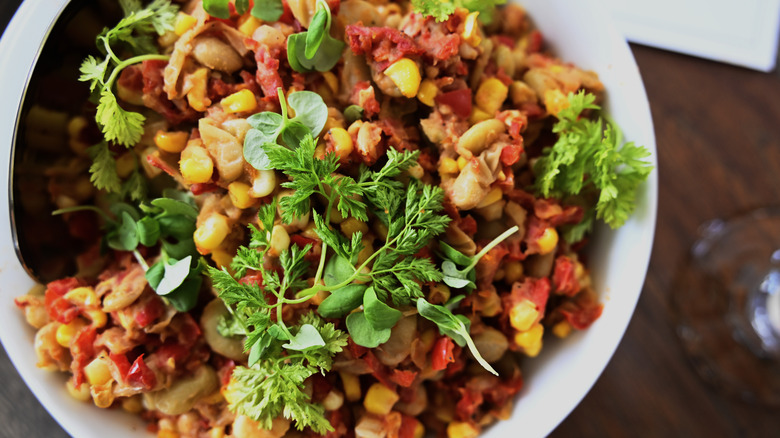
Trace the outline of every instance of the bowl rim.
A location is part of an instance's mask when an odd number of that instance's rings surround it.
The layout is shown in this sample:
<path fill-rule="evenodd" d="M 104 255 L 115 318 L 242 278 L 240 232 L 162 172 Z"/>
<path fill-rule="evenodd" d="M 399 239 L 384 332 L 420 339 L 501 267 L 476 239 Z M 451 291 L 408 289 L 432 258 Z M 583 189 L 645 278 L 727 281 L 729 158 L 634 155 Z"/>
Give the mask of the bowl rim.
<path fill-rule="evenodd" d="M 583 343 L 595 349 L 595 359 L 589 361 L 574 380 L 569 379 L 566 393 L 558 399 L 555 414 L 534 418 L 534 424 L 523 423 L 523 431 L 530 436 L 546 436 L 567 417 L 593 386 L 613 356 L 634 313 L 648 269 L 656 225 L 657 212 L 658 172 L 657 152 L 650 108 L 638 68 L 627 43 L 607 17 L 609 13 L 600 0 L 570 4 L 565 0 L 525 0 L 518 2 L 528 9 L 532 19 L 536 18 L 532 4 L 549 3 L 544 7 L 553 11 L 562 8 L 575 7 L 599 25 L 594 31 L 611 44 L 610 49 L 621 65 L 607 67 L 625 70 L 626 85 L 634 92 L 636 100 L 632 106 L 640 128 L 627 138 L 641 141 L 650 151 L 654 170 L 643 186 L 641 205 L 630 222 L 637 222 L 637 226 L 625 231 L 599 230 L 600 236 L 604 235 L 607 246 L 627 233 L 638 234 L 635 251 L 637 257 L 631 268 L 629 286 L 636 290 L 624 297 L 606 291 L 605 315 L 610 306 L 619 306 L 620 312 L 610 319 L 608 327 L 599 320 L 585 332 L 552 346 L 554 350 L 547 361 L 532 363 L 530 373 L 545 373 L 541 366 L 572 349 L 571 354 L 583 354 L 575 348 Z M 53 0 L 46 2 L 23 2 L 6 29 L 0 41 L 0 65 L 7 66 L 0 70 L 0 79 L 8 93 L 0 105 L 0 162 L 10 163 L 2 168 L 1 180 L 9 181 L 12 162 L 11 152 L 22 103 L 35 64 L 56 20 L 60 17 L 70 0 Z M 137 437 L 144 428 L 143 424 L 120 412 L 98 411 L 92 405 L 80 406 L 64 391 L 49 391 L 52 385 L 63 384 L 65 378 L 35 368 L 32 344 L 32 331 L 28 330 L 23 336 L 10 330 L 0 330 L 0 339 L 17 371 L 36 397 L 57 422 L 70 434 L 76 436 L 90 436 L 82 415 L 90 415 L 89 431 L 99 431 L 120 424 L 126 424 L 129 430 L 116 433 L 117 437 Z M 0 257 L 0 327 L 26 325 L 24 318 L 10 301 L 13 297 L 23 294 L 33 283 L 27 276 L 14 252 Z M 9 207 L 9 183 L 0 200 L 0 242 L 6 249 L 14 246 L 9 232 L 11 225 Z M 513 419 L 495 424 L 486 432 L 485 437 L 514 436 L 518 426 Z M 515 411 L 527 397 L 534 395 L 534 382 L 526 382 Z M 600 343 L 589 341 L 598 334 Z M 559 56 L 559 49 L 553 48 L 553 52 Z M 607 111 L 613 99 L 608 99 Z"/>

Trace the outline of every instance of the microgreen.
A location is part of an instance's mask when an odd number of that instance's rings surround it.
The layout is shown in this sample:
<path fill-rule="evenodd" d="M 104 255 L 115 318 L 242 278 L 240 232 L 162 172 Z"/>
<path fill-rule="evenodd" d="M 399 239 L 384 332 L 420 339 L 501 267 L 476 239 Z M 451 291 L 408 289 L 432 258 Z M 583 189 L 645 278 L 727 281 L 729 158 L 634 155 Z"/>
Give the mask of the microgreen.
<path fill-rule="evenodd" d="M 533 168 L 537 176 L 535 188 L 539 194 L 558 198 L 593 191 L 598 192 L 598 201 L 595 207 L 595 218 L 604 220 L 610 227 L 617 228 L 623 225 L 635 208 L 637 188 L 646 179 L 653 167 L 645 160 L 650 154 L 646 148 L 629 143 L 623 144 L 619 129 L 609 121 L 593 120 L 580 116 L 584 110 L 600 110 L 594 103 L 596 96 L 582 91 L 568 94 L 568 106 L 557 114 L 558 120 L 552 129 L 559 137 L 555 144 L 545 149 Z M 571 243 L 581 239 L 590 229 L 594 221 L 592 212 L 586 212 L 586 220 L 578 226 L 568 228 L 564 235 Z"/>
<path fill-rule="evenodd" d="M 365 111 L 361 106 L 353 104 L 345 108 L 344 113 L 345 120 L 347 125 L 351 125 L 354 121 L 361 120 L 364 116 Z"/>
<path fill-rule="evenodd" d="M 331 70 L 339 60 L 346 44 L 330 36 L 330 31 L 332 18 L 329 4 L 324 0 L 316 0 L 317 11 L 313 17 L 307 31 L 291 35 L 287 38 L 287 45 L 288 61 L 294 70 L 302 73 L 314 71 L 322 72 Z"/>
<path fill-rule="evenodd" d="M 481 21 L 486 24 L 490 24 L 493 18 L 492 13 L 496 6 L 505 4 L 507 0 L 410 0 L 414 11 L 420 13 L 425 16 L 432 16 L 439 22 L 445 21 L 454 13 L 456 8 L 460 7 L 465 8 L 472 12 L 480 12 L 479 16 Z"/>
<path fill-rule="evenodd" d="M 288 118 L 288 109 L 283 90 L 279 88 L 279 96 L 281 108 L 281 114 L 270 112 L 263 112 L 250 116 L 247 120 L 252 127 L 247 133 L 244 143 L 244 156 L 247 162 L 258 170 L 264 170 L 273 168 L 265 150 L 264 145 L 279 145 L 279 138 L 289 148 L 296 148 L 308 134 L 315 137 L 321 132 L 327 120 L 328 111 L 325 103 L 319 95 L 310 91 L 300 91 L 292 93 L 287 99 L 289 106 L 295 113 L 295 117 Z"/>
<path fill-rule="evenodd" d="M 271 22 L 278 21 L 283 12 L 283 5 L 281 0 L 255 0 L 250 13 L 254 17 L 264 21 Z M 206 12 L 213 17 L 221 19 L 228 19 L 231 17 L 230 0 L 203 0 L 203 7 Z M 238 15 L 244 15 L 249 9 L 249 0 L 236 0 L 234 3 L 235 10 Z"/>
<path fill-rule="evenodd" d="M 442 266 L 443 277 L 442 281 L 449 286 L 455 288 L 464 288 L 470 291 L 476 287 L 475 282 L 475 273 L 474 269 L 481 258 L 496 246 L 503 241 L 519 230 L 519 226 L 514 226 L 497 237 L 489 243 L 478 253 L 472 257 L 466 256 L 453 248 L 444 242 L 440 242 L 440 249 L 445 260 L 443 261 Z"/>

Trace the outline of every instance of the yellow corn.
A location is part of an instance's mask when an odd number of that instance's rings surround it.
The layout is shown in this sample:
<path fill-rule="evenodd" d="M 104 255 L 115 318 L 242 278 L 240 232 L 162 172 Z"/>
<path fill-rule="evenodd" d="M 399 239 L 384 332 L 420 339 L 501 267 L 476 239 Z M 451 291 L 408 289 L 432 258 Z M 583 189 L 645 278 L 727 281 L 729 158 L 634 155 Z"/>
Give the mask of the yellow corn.
<path fill-rule="evenodd" d="M 416 96 L 420 87 L 421 81 L 421 77 L 419 67 L 415 62 L 408 58 L 402 58 L 389 66 L 383 73 L 389 77 L 401 92 L 402 95 L 408 98 L 412 98 Z"/>
<path fill-rule="evenodd" d="M 106 312 L 99 309 L 88 309 L 84 311 L 85 315 L 89 318 L 93 327 L 100 328 L 105 326 L 107 322 L 107 317 Z"/>
<path fill-rule="evenodd" d="M 557 89 L 546 89 L 543 96 L 545 106 L 548 112 L 553 115 L 557 115 L 561 111 L 569 106 L 569 102 L 567 97 L 561 90 Z"/>
<path fill-rule="evenodd" d="M 216 263 L 218 268 L 222 269 L 223 268 L 230 270 L 230 264 L 232 263 L 233 257 L 231 254 L 226 251 L 219 249 L 215 249 L 217 250 L 212 251 L 211 256 L 212 260 Z"/>
<path fill-rule="evenodd" d="M 483 200 L 477 205 L 477 208 L 485 207 L 493 204 L 501 200 L 503 196 L 503 192 L 499 188 L 495 188 L 490 190 Z"/>
<path fill-rule="evenodd" d="M 419 420 L 415 426 L 413 437 L 414 438 L 423 438 L 425 435 L 425 427 Z"/>
<path fill-rule="evenodd" d="M 530 102 L 536 103 L 537 99 L 536 93 L 524 82 L 520 81 L 514 81 L 509 88 L 509 94 L 511 99 L 514 104 L 519 105 Z"/>
<path fill-rule="evenodd" d="M 254 93 L 247 89 L 243 89 L 232 94 L 222 99 L 221 104 L 224 112 L 228 113 L 249 112 L 254 111 L 257 107 L 257 101 Z"/>
<path fill-rule="evenodd" d="M 260 170 L 254 178 L 252 182 L 252 187 L 248 194 L 253 197 L 260 198 L 267 196 L 275 190 L 276 186 L 276 173 L 272 170 Z"/>
<path fill-rule="evenodd" d="M 503 269 L 504 271 L 504 282 L 511 285 L 515 282 L 520 280 L 524 273 L 524 269 L 522 263 L 518 261 L 513 261 L 506 264 Z"/>
<path fill-rule="evenodd" d="M 249 195 L 252 186 L 245 183 L 237 181 L 234 181 L 228 185 L 228 193 L 231 201 L 234 206 L 240 209 L 246 209 L 252 207 L 255 203 L 257 199 Z"/>
<path fill-rule="evenodd" d="M 357 375 L 347 372 L 339 372 L 341 379 L 346 399 L 353 402 L 359 400 L 362 394 L 359 379 Z"/>
<path fill-rule="evenodd" d="M 181 173 L 186 182 L 191 184 L 196 183 L 205 183 L 210 182 L 213 174 L 214 164 L 206 149 L 200 146 L 194 145 L 188 145 L 182 152 L 179 164 Z"/>
<path fill-rule="evenodd" d="M 227 236 L 229 232 L 229 226 L 226 218 L 223 214 L 214 213 L 205 220 L 196 230 L 193 236 L 194 241 L 199 250 L 203 250 L 209 252 L 219 247 Z"/>
<path fill-rule="evenodd" d="M 270 249 L 273 254 L 278 255 L 289 248 L 290 244 L 290 239 L 289 235 L 284 226 L 280 225 L 275 225 L 272 230 L 271 234 L 270 243 Z"/>
<path fill-rule="evenodd" d="M 508 95 L 508 87 L 497 78 L 489 78 L 480 85 L 475 95 L 475 100 L 477 107 L 478 107 L 490 115 L 494 115 L 502 106 Z"/>
<path fill-rule="evenodd" d="M 157 438 L 180 438 L 180 437 L 179 433 L 173 430 L 165 429 L 160 429 L 157 434 Z"/>
<path fill-rule="evenodd" d="M 351 154 L 354 149 L 354 143 L 351 136 L 344 128 L 337 127 L 329 130 L 326 135 L 325 140 L 340 159 L 346 159 Z"/>
<path fill-rule="evenodd" d="M 469 44 L 473 46 L 476 46 L 480 44 L 481 40 L 479 33 L 478 23 L 477 19 L 480 12 L 471 12 L 466 18 L 464 25 L 464 29 L 461 35 L 464 40 Z"/>
<path fill-rule="evenodd" d="M 251 37 L 255 31 L 262 23 L 262 22 L 250 14 L 244 14 L 238 21 L 238 30 L 243 34 L 249 37 Z"/>
<path fill-rule="evenodd" d="M 183 35 L 186 32 L 194 27 L 197 23 L 197 19 L 189 14 L 180 11 L 177 15 L 174 25 L 174 33 L 179 36 Z"/>
<path fill-rule="evenodd" d="M 540 313 L 537 309 L 536 305 L 529 300 L 525 299 L 511 308 L 510 313 L 510 323 L 512 327 L 521 332 L 524 332 L 528 330 L 536 323 L 539 318 Z"/>
<path fill-rule="evenodd" d="M 209 430 L 208 434 L 208 438 L 223 438 L 227 435 L 225 435 L 224 427 L 214 427 Z"/>
<path fill-rule="evenodd" d="M 86 326 L 86 322 L 82 319 L 77 317 L 74 320 L 67 324 L 63 324 L 58 327 L 56 333 L 56 339 L 59 344 L 65 348 L 69 348 L 72 340 L 79 332 L 82 329 Z"/>
<path fill-rule="evenodd" d="M 126 152 L 119 156 L 116 160 L 116 171 L 119 177 L 124 179 L 128 177 L 136 168 L 136 160 L 135 155 L 131 152 Z"/>
<path fill-rule="evenodd" d="M 556 337 L 561 338 L 565 338 L 570 334 L 572 330 L 572 326 L 565 319 L 552 327 L 552 332 Z"/>
<path fill-rule="evenodd" d="M 549 253 L 553 251 L 556 247 L 558 243 L 559 237 L 556 229 L 552 227 L 547 227 L 544 231 L 541 237 L 537 240 L 540 250 L 540 254 L 544 255 Z"/>
<path fill-rule="evenodd" d="M 340 224 L 340 228 L 342 232 L 350 239 L 355 232 L 360 232 L 364 235 L 366 235 L 368 231 L 368 226 L 365 222 L 358 220 L 353 217 L 349 217 Z"/>
<path fill-rule="evenodd" d="M 434 82 L 430 79 L 426 79 L 421 82 L 417 95 L 418 100 L 422 103 L 430 107 L 433 107 L 435 102 L 435 98 L 438 93 L 438 88 Z"/>
<path fill-rule="evenodd" d="M 241 394 L 240 392 L 241 386 L 232 376 L 227 385 L 223 386 L 220 390 L 224 398 L 229 404 L 233 404 L 241 399 Z"/>
<path fill-rule="evenodd" d="M 190 77 L 192 87 L 187 94 L 188 105 L 197 111 L 201 112 L 205 111 L 210 106 L 211 102 L 207 95 L 207 88 L 209 71 L 210 70 L 204 67 L 196 70 Z"/>
<path fill-rule="evenodd" d="M 321 73 L 325 82 L 332 93 L 336 94 L 339 90 L 339 81 L 335 74 L 329 71 Z"/>
<path fill-rule="evenodd" d="M 438 170 L 440 174 L 454 174 L 459 171 L 459 167 L 457 161 L 451 158 L 445 157 L 440 160 Z"/>
<path fill-rule="evenodd" d="M 393 406 L 400 398 L 395 392 L 386 386 L 380 383 L 374 383 L 367 391 L 364 401 L 364 407 L 369 412 L 378 415 L 388 415 L 391 411 Z"/>
<path fill-rule="evenodd" d="M 186 146 L 189 138 L 189 133 L 182 131 L 175 131 L 171 132 L 158 130 L 154 138 L 155 145 L 162 151 L 172 153 L 181 153 Z"/>
<path fill-rule="evenodd" d="M 462 156 L 459 156 L 459 157 L 457 161 L 457 165 L 459 170 L 463 170 L 466 166 L 468 164 L 468 160 Z"/>
<path fill-rule="evenodd" d="M 78 287 L 71 290 L 64 295 L 64 298 L 70 303 L 79 306 L 94 306 L 98 304 L 98 299 L 93 288 L 91 287 Z"/>
<path fill-rule="evenodd" d="M 137 414 L 143 411 L 144 407 L 140 396 L 132 396 L 130 397 L 122 398 L 121 402 L 121 406 L 123 410 L 130 413 Z"/>
<path fill-rule="evenodd" d="M 472 109 L 472 112 L 470 116 L 469 121 L 472 125 L 483 121 L 488 120 L 493 118 L 493 114 L 488 113 L 478 107 L 474 106 Z"/>
<path fill-rule="evenodd" d="M 544 330 L 543 326 L 538 323 L 526 331 L 517 333 L 514 339 L 516 344 L 522 348 L 527 356 L 532 357 L 537 356 L 541 349 L 542 345 L 542 338 Z"/>
<path fill-rule="evenodd" d="M 479 435 L 479 431 L 472 425 L 467 422 L 452 421 L 454 422 L 449 423 L 447 427 L 447 438 L 475 438 Z"/>
<path fill-rule="evenodd" d="M 89 384 L 84 383 L 81 384 L 78 389 L 74 386 L 73 379 L 66 380 L 66 388 L 69 394 L 75 399 L 79 401 L 85 402 L 91 399 Z"/>
<path fill-rule="evenodd" d="M 107 364 L 105 356 L 101 355 L 96 358 L 84 367 L 85 376 L 90 385 L 104 385 L 112 380 L 109 365 Z"/>

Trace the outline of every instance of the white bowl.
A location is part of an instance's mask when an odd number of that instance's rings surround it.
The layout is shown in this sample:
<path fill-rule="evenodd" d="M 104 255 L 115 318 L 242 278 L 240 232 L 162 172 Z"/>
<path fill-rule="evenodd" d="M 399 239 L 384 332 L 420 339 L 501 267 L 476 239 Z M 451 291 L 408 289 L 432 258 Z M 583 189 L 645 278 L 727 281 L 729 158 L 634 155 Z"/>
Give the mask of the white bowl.
<path fill-rule="evenodd" d="M 589 328 L 558 342 L 548 342 L 539 358 L 528 361 L 524 369 L 525 385 L 516 403 L 511 419 L 497 424 L 485 433 L 485 438 L 514 437 L 520 430 L 525 437 L 545 436 L 550 433 L 574 408 L 590 389 L 614 353 L 632 315 L 643 285 L 652 246 L 657 206 L 657 170 L 641 188 L 640 202 L 631 220 L 619 230 L 599 229 L 591 244 L 590 267 L 596 287 L 604 303 L 603 315 Z M 599 2 L 556 0 L 527 0 L 522 1 L 553 52 L 562 59 L 598 73 L 607 90 L 606 109 L 623 130 L 626 139 L 645 146 L 653 153 L 652 161 L 656 166 L 654 133 L 648 102 L 639 72 L 627 44 L 609 21 L 609 15 Z M 37 369 L 33 345 L 34 330 L 27 325 L 22 314 L 13 303 L 13 298 L 26 292 L 33 284 L 14 254 L 10 231 L 8 192 L 6 187 L 0 200 L 0 248 L 6 248 L 0 257 L 0 340 L 23 379 L 52 416 L 73 436 L 87 438 L 103 438 L 108 431 L 113 438 L 136 438 L 149 436 L 140 420 L 117 410 L 104 410 L 74 400 L 65 392 L 65 375 L 47 372 Z M 0 41 L 0 82 L 3 86 L 3 97 L 0 101 L 0 159 L 3 182 L 7 181 L 13 135 L 22 93 L 43 42 L 68 0 L 24 1 Z"/>

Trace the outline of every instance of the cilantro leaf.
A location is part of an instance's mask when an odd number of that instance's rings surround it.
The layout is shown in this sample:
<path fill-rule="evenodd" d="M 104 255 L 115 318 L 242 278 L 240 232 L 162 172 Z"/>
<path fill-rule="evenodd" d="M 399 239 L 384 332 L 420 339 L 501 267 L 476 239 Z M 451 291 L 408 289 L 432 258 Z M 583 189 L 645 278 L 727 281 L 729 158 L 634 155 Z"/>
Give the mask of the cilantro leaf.
<path fill-rule="evenodd" d="M 92 161 L 89 169 L 90 175 L 90 180 L 97 189 L 109 192 L 119 192 L 121 189 L 121 181 L 116 170 L 116 161 L 108 147 L 108 143 L 104 141 L 92 146 L 86 150 Z"/>
<path fill-rule="evenodd" d="M 446 21 L 455 11 L 456 7 L 462 7 L 467 9 L 471 12 L 479 12 L 481 21 L 486 24 L 490 24 L 493 17 L 492 13 L 496 6 L 505 4 L 507 0 L 410 0 L 414 11 L 420 13 L 425 16 L 430 16 L 439 22 Z"/>

